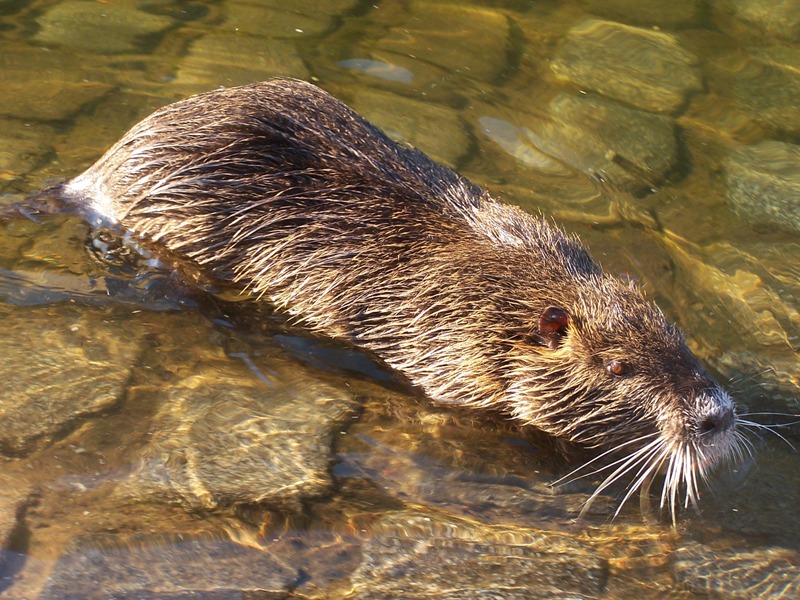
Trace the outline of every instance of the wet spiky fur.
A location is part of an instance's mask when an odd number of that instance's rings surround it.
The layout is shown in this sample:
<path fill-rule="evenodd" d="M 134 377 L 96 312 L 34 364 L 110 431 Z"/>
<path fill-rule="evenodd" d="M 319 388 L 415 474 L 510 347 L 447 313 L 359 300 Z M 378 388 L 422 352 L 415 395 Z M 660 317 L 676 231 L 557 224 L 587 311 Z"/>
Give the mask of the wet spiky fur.
<path fill-rule="evenodd" d="M 398 145 L 331 96 L 311 84 L 288 79 L 208 93 L 165 107 L 140 123 L 90 169 L 67 184 L 66 192 L 150 243 L 160 245 L 219 280 L 236 282 L 313 329 L 371 351 L 438 402 L 462 406 L 499 408 L 522 422 L 581 444 L 606 449 L 621 448 L 630 461 L 613 463 L 606 483 L 631 474 L 634 486 L 646 486 L 656 471 L 665 469 L 667 481 L 662 501 L 674 511 L 678 489 L 685 487 L 687 501 L 696 499 L 696 474 L 703 478 L 709 467 L 742 448 L 732 400 L 705 374 L 674 326 L 632 285 L 606 275 L 579 242 L 543 220 L 491 199 L 484 191 L 415 150 Z M 570 318 L 564 335 L 544 344 L 537 330 L 540 315 L 550 306 L 561 307 Z M 631 367 L 622 377 L 609 374 L 608 364 L 616 359 Z"/>

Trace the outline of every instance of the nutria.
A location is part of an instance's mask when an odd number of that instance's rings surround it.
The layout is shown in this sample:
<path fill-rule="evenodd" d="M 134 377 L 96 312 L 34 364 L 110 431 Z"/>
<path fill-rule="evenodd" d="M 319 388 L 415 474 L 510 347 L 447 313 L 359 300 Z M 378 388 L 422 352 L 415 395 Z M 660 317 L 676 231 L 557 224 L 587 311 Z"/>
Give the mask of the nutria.
<path fill-rule="evenodd" d="M 485 191 L 416 150 L 395 143 L 338 100 L 311 84 L 281 79 L 198 95 L 162 108 L 138 124 L 88 170 L 65 184 L 58 192 L 129 231 L 150 247 L 160 247 L 219 281 L 233 283 L 284 311 L 300 324 L 370 351 L 439 404 L 498 409 L 522 423 L 589 448 L 623 450 L 600 489 L 627 473 L 633 480 L 625 499 L 637 488 L 646 487 L 657 470 L 666 474 L 660 502 L 674 513 L 681 488 L 688 502 L 697 498 L 697 481 L 714 465 L 746 449 L 731 398 L 703 369 L 674 325 L 633 284 L 605 274 L 579 241 L 542 219 L 491 198 Z"/>

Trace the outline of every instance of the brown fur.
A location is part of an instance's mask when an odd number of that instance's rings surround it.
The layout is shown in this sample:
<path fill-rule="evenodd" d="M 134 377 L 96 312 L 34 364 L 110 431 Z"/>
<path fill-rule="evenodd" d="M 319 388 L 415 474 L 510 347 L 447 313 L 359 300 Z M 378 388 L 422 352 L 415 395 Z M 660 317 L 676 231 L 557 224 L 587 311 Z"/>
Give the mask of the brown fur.
<path fill-rule="evenodd" d="M 294 80 L 277 80 L 243 87 L 216 91 L 167 106 L 138 124 L 89 170 L 66 185 L 65 193 L 201 269 L 217 280 L 239 284 L 315 330 L 370 350 L 436 401 L 450 405 L 499 408 L 524 423 L 581 444 L 605 448 L 629 444 L 630 451 L 650 443 L 654 450 L 642 458 L 641 465 L 684 461 L 677 476 L 692 490 L 694 473 L 739 450 L 734 406 L 725 392 L 707 376 L 673 325 L 633 285 L 604 274 L 581 243 L 541 219 L 492 199 L 486 192 L 415 150 L 394 143 L 351 110 L 315 86 Z"/>

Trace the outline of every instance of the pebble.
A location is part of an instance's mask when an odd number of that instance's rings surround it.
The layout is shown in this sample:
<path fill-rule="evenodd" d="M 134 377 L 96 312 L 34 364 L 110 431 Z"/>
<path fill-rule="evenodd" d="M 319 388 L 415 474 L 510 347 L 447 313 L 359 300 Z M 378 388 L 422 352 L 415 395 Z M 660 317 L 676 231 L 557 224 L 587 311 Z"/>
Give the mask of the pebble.
<path fill-rule="evenodd" d="M 55 132 L 50 126 L 39 123 L 30 123 L 16 119 L 9 119 L 0 117 L 0 182 L 7 180 L 13 180 L 34 169 L 45 157 L 51 149 Z"/>
<path fill-rule="evenodd" d="M 756 598 L 763 600 L 794 598 L 800 596 L 800 554 L 795 550 L 783 548 L 761 548 L 755 551 L 730 549 L 722 550 L 699 544 L 689 544 L 675 551 L 674 571 L 676 580 L 691 591 L 700 594 L 742 600 Z"/>
<path fill-rule="evenodd" d="M 457 165 L 459 161 L 469 150 L 470 142 L 462 120 L 455 111 L 427 102 L 420 101 L 384 91 L 363 88 L 358 89 L 349 103 L 353 108 L 395 140 L 418 148 L 436 160 L 451 166 Z"/>
<path fill-rule="evenodd" d="M 352 10 L 357 3 L 353 0 L 294 0 L 290 3 L 279 0 L 268 0 L 255 3 L 251 1 L 233 1 L 225 3 L 226 13 L 224 24 L 219 29 L 255 35 L 262 39 L 265 34 L 278 38 L 282 37 L 291 38 L 322 34 L 332 27 L 333 19 Z M 245 61 L 238 64 L 246 64 Z"/>
<path fill-rule="evenodd" d="M 168 86 L 171 90 L 184 96 L 202 92 L 221 86 L 227 87 L 246 84 L 279 76 L 288 76 L 303 79 L 309 79 L 309 73 L 297 50 L 294 41 L 278 39 L 267 43 L 261 38 L 235 33 L 207 34 L 191 43 L 187 56 L 181 60 L 174 79 Z"/>
<path fill-rule="evenodd" d="M 0 380 L 5 382 L 0 398 L 0 453 L 15 455 L 25 454 L 38 445 L 46 444 L 59 433 L 74 427 L 87 417 L 108 409 L 120 402 L 138 349 L 141 332 L 126 326 L 124 322 L 109 323 L 94 311 L 83 309 L 52 310 L 45 308 L 10 312 L 3 316 L 4 334 L 0 339 Z"/>
<path fill-rule="evenodd" d="M 374 535 L 364 547 L 363 560 L 353 577 L 354 598 L 376 600 L 403 598 L 452 600 L 470 598 L 501 598 L 508 600 L 539 598 L 596 598 L 604 591 L 608 568 L 603 559 L 592 555 L 591 548 L 569 537 L 542 533 L 521 528 L 513 530 L 459 519 L 436 513 L 402 511 L 386 514 L 375 526 Z"/>
<path fill-rule="evenodd" d="M 118 539 L 105 544 L 96 537 L 83 542 L 79 541 L 58 560 L 40 596 L 41 600 L 127 598 L 167 599 L 172 598 L 220 598 L 267 597 L 273 599 L 288 598 L 290 589 L 298 577 L 297 570 L 283 564 L 280 556 L 268 554 L 250 546 L 239 544 L 224 537 L 183 535 L 179 536 L 143 536 Z"/>
<path fill-rule="evenodd" d="M 545 172 L 557 172 L 556 167 L 545 157 L 551 157 L 594 180 L 603 181 L 623 190 L 640 193 L 650 190 L 662 181 L 677 164 L 678 151 L 673 118 L 626 107 L 597 95 L 573 95 L 562 93 L 553 98 L 546 107 L 550 118 L 533 116 L 518 129 L 516 136 L 509 135 L 508 127 L 491 129 L 493 139 L 527 166 Z M 484 118 L 482 122 L 485 132 L 487 124 L 493 124 Z"/>
<path fill-rule="evenodd" d="M 734 78 L 732 96 L 739 107 L 752 118 L 764 126 L 779 131 L 795 135 L 800 134 L 800 110 L 798 110 L 797 99 L 800 95 L 800 50 L 791 48 L 757 48 L 750 51 L 743 64 L 737 64 L 732 76 Z"/>
<path fill-rule="evenodd" d="M 716 0 L 713 4 L 717 14 L 721 16 L 723 21 L 731 15 L 741 23 L 756 30 L 765 37 L 775 36 L 790 41 L 800 41 L 800 4 L 794 0 Z"/>
<path fill-rule="evenodd" d="M 357 405 L 352 397 L 296 368 L 284 371 L 272 362 L 260 367 L 262 378 L 257 377 L 243 364 L 230 361 L 197 367 L 191 375 L 171 385 L 165 401 L 153 421 L 149 445 L 142 451 L 135 474 L 120 489 L 125 496 L 143 499 L 153 497 L 169 502 L 179 502 L 188 510 L 207 510 L 241 504 L 264 504 L 299 512 L 304 501 L 328 491 L 331 485 L 329 466 L 332 459 L 331 437 L 350 422 Z"/>
<path fill-rule="evenodd" d="M 491 83 L 501 75 L 507 62 L 506 52 L 509 43 L 510 27 L 507 17 L 501 12 L 484 7 L 459 5 L 443 2 L 417 2 L 411 2 L 409 16 L 392 26 L 387 34 L 377 42 L 377 49 L 393 56 L 399 65 L 415 72 L 426 64 L 438 66 L 451 75 L 456 74 Z"/>
<path fill-rule="evenodd" d="M 731 206 L 742 216 L 752 222 L 775 225 L 788 230 L 800 231 L 800 146 L 777 141 L 767 141 L 736 150 L 724 161 L 725 179 L 728 187 L 726 197 Z"/>
<path fill-rule="evenodd" d="M 35 38 L 41 43 L 59 45 L 75 49 L 108 54 L 131 52 L 141 48 L 143 37 L 161 34 L 174 25 L 172 19 L 113 3 L 67 1 L 54 6 L 37 19 L 40 29 Z"/>
<path fill-rule="evenodd" d="M 661 0 L 579 0 L 579 4 L 586 12 L 624 23 L 646 26 L 674 27 L 698 24 L 701 2 L 697 0 L 672 0 L 668 3 Z"/>
<path fill-rule="evenodd" d="M 572 28 L 554 56 L 551 67 L 557 77 L 571 82 L 582 89 L 593 90 L 642 109 L 655 112 L 674 112 L 683 105 L 690 94 L 703 88 L 696 56 L 683 48 L 673 35 L 609 21 L 589 19 Z"/>

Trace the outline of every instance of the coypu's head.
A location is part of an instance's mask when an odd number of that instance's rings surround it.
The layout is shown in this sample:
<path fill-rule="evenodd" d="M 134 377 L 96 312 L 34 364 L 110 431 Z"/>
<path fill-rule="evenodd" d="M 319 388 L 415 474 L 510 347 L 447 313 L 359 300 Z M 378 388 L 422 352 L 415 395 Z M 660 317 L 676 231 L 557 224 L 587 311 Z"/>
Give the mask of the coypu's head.
<path fill-rule="evenodd" d="M 510 389 L 512 411 L 518 419 L 585 446 L 599 448 L 614 459 L 602 469 L 609 473 L 595 495 L 620 478 L 632 478 L 624 503 L 638 488 L 646 491 L 653 477 L 660 472 L 665 478 L 660 503 L 674 514 L 680 489 L 685 489 L 685 503 L 696 503 L 698 479 L 704 479 L 711 467 L 727 459 L 741 456 L 748 444 L 737 427 L 738 419 L 732 399 L 705 371 L 685 343 L 680 331 L 634 286 L 600 273 L 577 278 L 574 287 L 561 300 L 542 310 L 529 336 L 528 352 L 520 350 L 513 360 Z M 531 355 L 530 340 L 537 342 L 542 349 Z"/>

